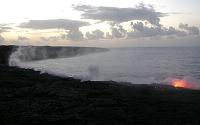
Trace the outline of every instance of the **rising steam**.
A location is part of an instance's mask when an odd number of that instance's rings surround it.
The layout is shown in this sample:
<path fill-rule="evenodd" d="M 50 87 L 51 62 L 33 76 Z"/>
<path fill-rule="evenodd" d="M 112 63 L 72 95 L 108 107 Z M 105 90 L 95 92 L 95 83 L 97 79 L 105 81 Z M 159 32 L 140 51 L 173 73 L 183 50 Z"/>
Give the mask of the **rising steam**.
<path fill-rule="evenodd" d="M 16 51 L 11 54 L 9 60 L 9 65 L 12 66 L 17 66 L 22 62 L 26 62 L 42 60 L 50 59 L 63 58 L 68 58 L 70 57 L 83 55 L 91 53 L 95 53 L 99 52 L 108 51 L 108 49 L 100 48 L 82 47 L 59 47 L 41 46 L 36 47 L 34 46 L 20 46 L 22 47 L 18 47 Z"/>
<path fill-rule="evenodd" d="M 200 83 L 199 79 L 193 78 L 193 74 L 180 78 L 176 78 L 176 74 L 180 76 L 184 76 L 182 68 L 176 65 L 177 61 L 177 57 L 183 60 L 188 59 L 181 53 L 178 55 L 171 53 L 174 55 L 170 55 L 169 51 L 157 50 L 148 49 L 144 48 L 124 49 L 111 49 L 108 52 L 107 49 L 98 48 L 76 47 L 20 47 L 14 52 L 10 55 L 9 64 L 11 66 L 19 66 L 23 68 L 31 68 L 35 70 L 61 76 L 68 77 L 68 76 L 82 79 L 84 81 L 90 80 L 97 81 L 107 81 L 111 80 L 121 82 L 130 82 L 134 84 L 145 84 L 158 83 L 173 86 L 177 88 L 200 89 Z M 164 55 L 164 56 L 158 58 L 155 54 L 158 51 Z M 188 62 L 187 65 L 193 65 L 192 63 Z M 80 56 L 84 54 L 88 54 L 90 55 Z M 105 52 L 103 53 L 96 53 L 98 52 Z M 175 76 L 175 77 L 167 77 L 169 76 Z M 96 54 L 90 54 L 88 53 L 95 53 Z M 72 56 L 74 58 L 68 58 Z M 51 58 L 53 60 L 47 60 Z M 192 56 L 194 56 L 192 52 Z M 171 60 L 171 62 L 168 61 Z"/>

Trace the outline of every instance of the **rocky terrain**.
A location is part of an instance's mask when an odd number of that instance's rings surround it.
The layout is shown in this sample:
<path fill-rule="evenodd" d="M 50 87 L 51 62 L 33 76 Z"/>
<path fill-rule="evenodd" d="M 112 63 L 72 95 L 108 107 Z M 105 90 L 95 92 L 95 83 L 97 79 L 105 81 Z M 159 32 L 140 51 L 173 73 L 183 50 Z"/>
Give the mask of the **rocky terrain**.
<path fill-rule="evenodd" d="M 118 83 L 110 81 L 98 82 L 90 82 L 92 81 L 82 82 L 78 79 L 70 78 L 64 78 L 41 73 L 28 69 L 23 69 L 15 67 L 10 67 L 6 65 L 6 61 L 1 58 L 0 71 L 0 125 L 113 125 L 131 125 L 135 124 L 158 125 L 200 125 L 200 120 L 199 116 L 200 112 L 200 91 L 196 90 L 191 90 L 180 88 L 175 88 L 170 86 L 154 84 L 146 85 L 135 85 L 127 83 Z M 7 57 L 12 50 L 8 46 L 7 51 L 0 51 L 1 57 Z"/>

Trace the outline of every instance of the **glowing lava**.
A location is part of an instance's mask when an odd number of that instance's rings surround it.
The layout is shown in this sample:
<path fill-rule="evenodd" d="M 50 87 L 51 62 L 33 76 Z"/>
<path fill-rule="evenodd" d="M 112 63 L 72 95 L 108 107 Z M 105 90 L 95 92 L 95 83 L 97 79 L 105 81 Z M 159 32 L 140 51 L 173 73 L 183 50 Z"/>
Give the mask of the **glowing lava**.
<path fill-rule="evenodd" d="M 172 86 L 176 87 L 177 88 L 191 88 L 188 82 L 184 80 L 180 80 L 176 79 L 177 80 L 172 80 L 172 83 L 171 81 Z"/>

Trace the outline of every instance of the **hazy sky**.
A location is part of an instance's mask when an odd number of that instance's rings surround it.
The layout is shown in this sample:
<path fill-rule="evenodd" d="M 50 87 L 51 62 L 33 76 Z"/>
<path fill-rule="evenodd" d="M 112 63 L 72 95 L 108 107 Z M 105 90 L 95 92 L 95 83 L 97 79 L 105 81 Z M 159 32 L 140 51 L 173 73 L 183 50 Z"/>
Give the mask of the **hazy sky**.
<path fill-rule="evenodd" d="M 200 23 L 200 17 L 198 13 L 200 10 L 199 6 L 200 2 L 199 0 L 164 0 L 160 1 L 156 0 L 105 0 L 107 1 L 99 0 L 25 0 L 0 0 L 0 44 L 18 44 L 25 45 L 29 44 L 36 45 L 70 45 L 93 46 L 103 46 L 107 47 L 124 46 L 192 46 L 200 45 L 200 37 L 199 33 Z"/>

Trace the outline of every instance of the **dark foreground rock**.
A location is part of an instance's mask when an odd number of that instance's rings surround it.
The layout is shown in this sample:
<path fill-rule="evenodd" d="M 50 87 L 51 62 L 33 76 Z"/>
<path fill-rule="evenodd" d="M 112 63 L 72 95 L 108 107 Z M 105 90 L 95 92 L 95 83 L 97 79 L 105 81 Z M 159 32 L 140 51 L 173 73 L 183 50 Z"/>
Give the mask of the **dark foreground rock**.
<path fill-rule="evenodd" d="M 11 53 L 17 49 L 17 47 L 15 46 L 0 46 L 0 64 L 7 65 L 8 63 L 9 57 Z"/>
<path fill-rule="evenodd" d="M 198 91 L 182 89 L 176 89 L 170 86 L 146 85 L 134 85 L 111 82 L 81 82 L 78 80 L 71 78 L 62 78 L 29 70 L 13 67 L 9 67 L 1 65 L 0 68 L 0 125 L 56 125 L 131 125 L 136 124 L 159 125 L 200 125 L 200 92 Z"/>

